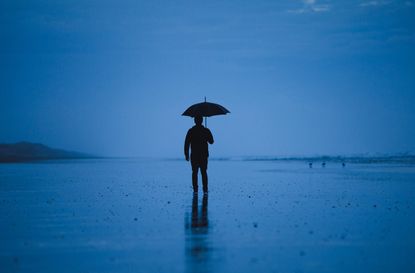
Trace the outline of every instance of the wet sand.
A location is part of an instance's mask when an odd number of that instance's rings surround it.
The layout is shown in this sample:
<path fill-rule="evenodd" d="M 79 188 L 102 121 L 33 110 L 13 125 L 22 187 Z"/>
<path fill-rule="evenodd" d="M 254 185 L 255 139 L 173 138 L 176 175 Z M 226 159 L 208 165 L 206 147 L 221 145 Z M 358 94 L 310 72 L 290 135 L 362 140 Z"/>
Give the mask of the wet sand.
<path fill-rule="evenodd" d="M 190 167 L 186 162 L 148 159 L 112 159 L 108 160 L 78 160 L 0 165 L 0 272 L 355 272 L 415 272 L 415 166 L 395 164 L 347 164 L 344 169 L 341 164 L 327 162 L 325 169 L 317 164 L 311 170 L 306 162 L 240 161 L 210 161 L 209 166 L 210 191 L 207 197 L 201 193 L 194 198 L 191 187 Z"/>

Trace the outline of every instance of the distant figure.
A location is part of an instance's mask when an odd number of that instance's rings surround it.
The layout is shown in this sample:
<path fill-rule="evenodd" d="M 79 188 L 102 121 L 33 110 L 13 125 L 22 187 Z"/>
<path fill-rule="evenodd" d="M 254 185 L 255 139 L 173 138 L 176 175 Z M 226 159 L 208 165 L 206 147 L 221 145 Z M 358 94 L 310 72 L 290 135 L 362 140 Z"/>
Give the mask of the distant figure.
<path fill-rule="evenodd" d="M 322 164 L 323 169 L 324 167 L 325 169 L 326 164 L 324 161 Z"/>
<path fill-rule="evenodd" d="M 309 164 L 309 168 L 312 168 L 313 163 L 311 161 Z"/>
<path fill-rule="evenodd" d="M 195 126 L 188 130 L 185 140 L 184 149 L 185 159 L 189 162 L 189 146 L 191 149 L 191 155 L 190 155 L 192 170 L 192 182 L 194 194 L 198 192 L 198 169 L 200 168 L 201 173 L 202 177 L 203 188 L 203 192 L 206 193 L 208 192 L 208 182 L 207 169 L 209 152 L 208 151 L 208 143 L 213 145 L 214 141 L 210 130 L 206 128 L 202 125 L 203 120 L 204 119 L 200 116 L 194 118 Z"/>
<path fill-rule="evenodd" d="M 345 167 L 346 164 L 344 163 L 346 162 L 342 162 L 342 167 Z"/>

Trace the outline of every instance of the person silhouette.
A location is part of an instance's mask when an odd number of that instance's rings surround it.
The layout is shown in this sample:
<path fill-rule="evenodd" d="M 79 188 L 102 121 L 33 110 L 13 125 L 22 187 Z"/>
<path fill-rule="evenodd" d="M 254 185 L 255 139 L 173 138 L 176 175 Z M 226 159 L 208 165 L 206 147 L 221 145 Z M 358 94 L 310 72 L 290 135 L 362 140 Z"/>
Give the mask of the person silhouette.
<path fill-rule="evenodd" d="M 206 193 L 208 192 L 208 182 L 207 169 L 209 153 L 208 150 L 208 143 L 213 144 L 214 142 L 212 134 L 210 130 L 202 125 L 203 119 L 201 116 L 194 117 L 195 126 L 189 129 L 186 135 L 184 147 L 184 152 L 186 161 L 189 161 L 189 146 L 191 149 L 191 155 L 190 155 L 192 170 L 192 182 L 194 194 L 198 192 L 198 169 L 200 169 L 202 178 L 203 188 L 203 192 Z"/>

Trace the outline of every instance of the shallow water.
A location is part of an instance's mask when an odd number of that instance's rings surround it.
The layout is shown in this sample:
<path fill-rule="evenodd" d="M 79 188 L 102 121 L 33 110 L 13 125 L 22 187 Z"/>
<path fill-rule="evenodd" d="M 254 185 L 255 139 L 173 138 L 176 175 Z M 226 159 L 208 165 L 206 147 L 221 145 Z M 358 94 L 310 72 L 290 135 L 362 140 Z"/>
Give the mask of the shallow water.
<path fill-rule="evenodd" d="M 209 166 L 209 195 L 192 196 L 190 166 L 185 161 L 145 159 L 106 159 L 102 160 L 80 160 L 0 165 L 0 272 L 355 272 L 415 272 L 415 166 L 394 164 L 349 164 L 344 168 L 338 163 L 328 163 L 326 167 L 316 166 L 310 170 L 306 162 L 252 161 L 210 161 Z"/>

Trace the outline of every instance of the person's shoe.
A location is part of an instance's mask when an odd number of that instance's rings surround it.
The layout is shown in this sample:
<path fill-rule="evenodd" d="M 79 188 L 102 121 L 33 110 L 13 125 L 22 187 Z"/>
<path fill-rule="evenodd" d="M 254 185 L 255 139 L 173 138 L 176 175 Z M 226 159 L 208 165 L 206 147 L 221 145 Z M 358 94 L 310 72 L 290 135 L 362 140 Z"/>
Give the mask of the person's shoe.
<path fill-rule="evenodd" d="M 204 191 L 203 194 L 206 195 L 208 194 L 208 191 Z"/>

